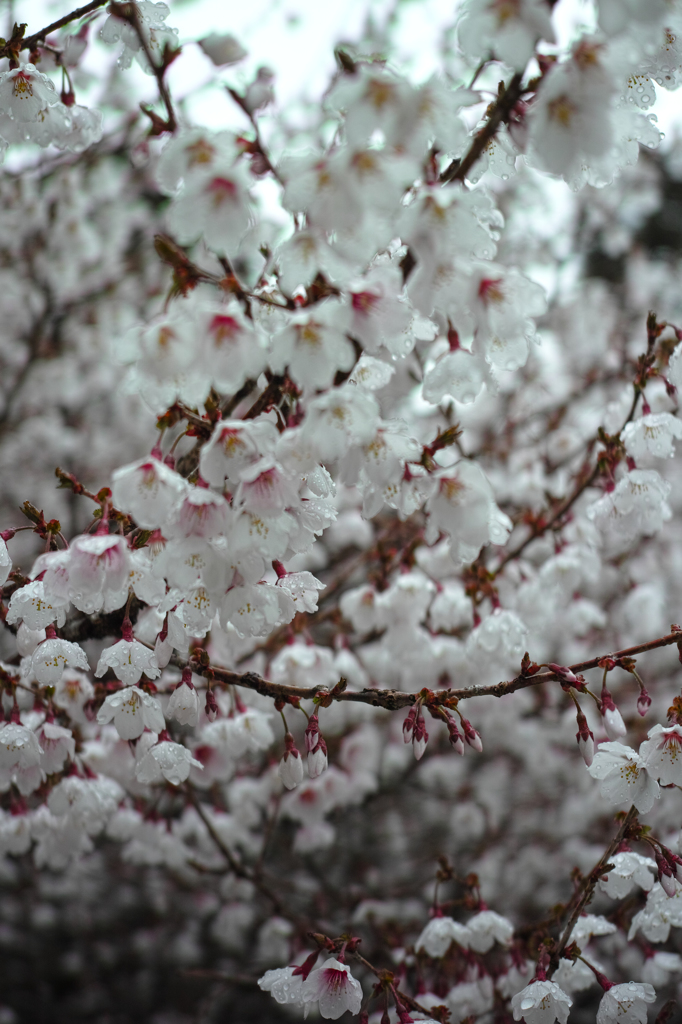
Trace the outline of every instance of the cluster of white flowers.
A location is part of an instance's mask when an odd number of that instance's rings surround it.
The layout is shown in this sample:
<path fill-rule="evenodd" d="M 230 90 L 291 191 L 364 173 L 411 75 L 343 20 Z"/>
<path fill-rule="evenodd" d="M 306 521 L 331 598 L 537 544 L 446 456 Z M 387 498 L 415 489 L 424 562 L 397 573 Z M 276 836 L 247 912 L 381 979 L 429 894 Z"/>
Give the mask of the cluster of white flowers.
<path fill-rule="evenodd" d="M 102 116 L 100 112 L 71 103 L 67 105 L 60 98 L 51 79 L 29 62 L 14 69 L 0 73 L 0 156 L 6 150 L 8 143 L 33 142 L 43 147 L 53 145 L 62 150 L 81 152 L 99 140 L 102 134 Z"/>
<path fill-rule="evenodd" d="M 0 696 L 0 941 L 12 923 L 13 889 L 37 893 L 30 926 L 42 930 L 58 888 L 89 908 L 72 925 L 85 928 L 97 899 L 115 916 L 143 892 L 173 934 L 165 962 L 247 979 L 290 1011 L 335 1020 L 348 1012 L 374 1024 L 505 1019 L 564 1024 L 585 1005 L 597 1024 L 645 1024 L 648 1006 L 671 997 L 682 976 L 682 846 L 676 834 L 682 778 L 682 709 L 678 673 L 682 493 L 676 473 L 682 350 L 682 303 L 677 286 L 682 237 L 658 216 L 679 185 L 680 147 L 638 162 L 639 147 L 656 150 L 655 91 L 682 85 L 682 6 L 675 0 L 594 0 L 590 25 L 564 45 L 560 1 L 463 0 L 439 73 L 417 84 L 377 53 L 378 35 L 339 51 L 339 71 L 306 126 L 257 120 L 274 98 L 273 74 L 263 67 L 228 88 L 249 128 L 199 128 L 173 108 L 166 73 L 180 46 L 166 4 L 139 0 L 103 11 L 96 38 L 116 50 L 121 71 L 137 61 L 166 108 L 167 122 L 113 124 L 127 100 L 116 92 L 110 142 L 77 156 L 102 138 L 102 115 L 57 92 L 51 73 L 85 51 L 87 29 L 61 43 L 41 39 L 29 53 L 3 41 L 10 67 L 0 69 L 0 146 L 36 143 L 77 154 L 0 180 L 1 383 Z M 237 39 L 211 34 L 198 43 L 215 67 L 246 57 Z M 442 853 L 434 895 L 425 865 Z M 132 943 L 141 957 L 152 941 L 147 931 Z M 322 951 L 304 957 L 304 934 Z"/>

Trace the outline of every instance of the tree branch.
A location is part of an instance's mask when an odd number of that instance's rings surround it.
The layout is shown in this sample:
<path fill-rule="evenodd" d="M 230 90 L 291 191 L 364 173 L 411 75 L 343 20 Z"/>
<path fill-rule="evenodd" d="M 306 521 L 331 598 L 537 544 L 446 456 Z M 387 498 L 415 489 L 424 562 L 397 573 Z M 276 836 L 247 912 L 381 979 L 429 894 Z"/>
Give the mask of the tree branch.
<path fill-rule="evenodd" d="M 12 38 L 3 43 L 0 47 L 0 57 L 7 57 L 11 58 L 19 51 L 26 49 L 32 50 L 52 32 L 56 31 L 74 21 L 84 17 L 104 6 L 109 0 L 91 0 L 91 2 L 73 11 L 28 37 L 23 37 L 23 31 L 26 25 L 16 26 Z"/>
<path fill-rule="evenodd" d="M 198 665 L 192 662 L 192 671 L 201 676 L 211 670 L 215 681 L 224 685 L 234 685 L 249 689 L 276 700 L 311 700 L 316 697 L 322 696 L 332 701 L 347 701 L 363 703 L 393 711 L 412 706 L 419 699 L 424 700 L 424 691 L 406 692 L 394 689 L 365 688 L 359 692 L 336 687 L 330 691 L 320 687 L 302 687 L 271 682 L 252 672 L 240 673 L 223 667 Z M 511 680 L 485 686 L 436 690 L 428 698 L 428 703 L 439 706 L 474 697 L 487 696 L 501 697 L 521 689 L 551 681 L 561 681 L 559 676 L 550 670 L 532 675 L 520 674 Z M 607 657 L 617 660 L 682 642 L 682 631 L 675 630 L 669 634 L 626 649 L 599 655 L 593 658 L 567 667 L 576 674 L 599 666 L 600 661 Z M 181 669 L 186 663 L 176 656 L 170 661 Z"/>
<path fill-rule="evenodd" d="M 620 845 L 637 814 L 636 808 L 633 804 L 629 810 L 617 833 L 596 865 L 584 880 L 582 890 L 562 934 L 557 947 L 552 956 L 552 965 L 548 974 L 549 978 L 559 965 L 561 955 L 569 940 L 574 927 L 585 906 L 590 902 L 597 882 L 607 869 L 608 862 Z"/>
<path fill-rule="evenodd" d="M 501 124 L 507 121 L 515 105 L 521 97 L 523 90 L 521 85 L 523 77 L 523 73 L 517 72 L 492 106 L 486 122 L 476 135 L 468 151 L 463 158 L 453 160 L 440 176 L 440 180 L 442 184 L 458 181 L 463 181 L 469 171 L 479 158 L 486 146 L 493 138 Z"/>
<path fill-rule="evenodd" d="M 172 134 L 177 129 L 177 122 L 169 91 L 165 81 L 165 74 L 168 67 L 179 51 L 170 49 L 166 43 L 161 65 L 157 65 L 155 61 L 148 41 L 144 33 L 137 8 L 133 3 L 119 3 L 111 2 L 110 9 L 113 14 L 132 25 L 136 33 L 157 82 L 158 89 L 166 111 L 166 121 L 164 122 L 145 105 L 141 103 L 141 109 L 152 121 L 151 135 L 158 135 L 168 132 Z"/>

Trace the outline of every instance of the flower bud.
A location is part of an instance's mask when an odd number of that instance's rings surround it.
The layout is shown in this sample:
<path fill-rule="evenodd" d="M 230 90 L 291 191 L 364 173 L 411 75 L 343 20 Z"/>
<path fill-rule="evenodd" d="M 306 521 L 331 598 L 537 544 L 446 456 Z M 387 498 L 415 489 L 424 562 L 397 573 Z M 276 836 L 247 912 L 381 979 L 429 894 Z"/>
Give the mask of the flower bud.
<path fill-rule="evenodd" d="M 645 687 L 642 685 L 637 701 L 637 709 L 640 716 L 644 717 L 646 714 L 652 702 L 649 694 Z"/>
<path fill-rule="evenodd" d="M 305 981 L 315 965 L 319 955 L 319 951 L 315 951 L 306 958 L 303 963 L 293 968 L 292 975 L 295 976 L 301 976 Z"/>
<path fill-rule="evenodd" d="M 413 705 L 406 717 L 403 723 L 403 739 L 406 744 L 412 741 L 415 722 L 417 713 L 417 709 L 416 705 Z"/>
<path fill-rule="evenodd" d="M 474 749 L 478 752 L 482 752 L 483 748 L 482 741 L 480 735 L 467 719 L 462 718 L 461 722 L 464 732 L 466 742 Z"/>
<path fill-rule="evenodd" d="M 219 710 L 215 696 L 212 690 L 208 689 L 206 693 L 205 713 L 210 722 L 214 722 L 218 715 Z"/>
<path fill-rule="evenodd" d="M 279 764 L 278 771 L 280 777 L 284 785 L 288 790 L 292 790 L 298 786 L 303 780 L 303 766 L 301 757 L 299 752 L 295 745 L 293 736 L 288 732 L 285 736 L 285 752 Z"/>
<path fill-rule="evenodd" d="M 668 860 L 675 876 L 678 882 L 682 883 L 682 858 L 670 851 L 668 851 Z"/>
<path fill-rule="evenodd" d="M 463 756 L 464 752 L 464 745 L 463 738 L 457 727 L 455 720 L 449 715 L 447 725 L 448 725 L 449 741 L 460 756 Z"/>
<path fill-rule="evenodd" d="M 420 707 L 417 714 L 412 734 L 413 750 L 416 759 L 420 760 L 424 754 L 428 740 L 428 734 L 426 730 L 424 718 Z"/>
<path fill-rule="evenodd" d="M 315 749 L 318 744 L 320 735 L 318 713 L 316 710 L 310 717 L 305 732 L 305 740 L 306 750 L 309 754 Z"/>
<path fill-rule="evenodd" d="M 603 720 L 605 730 L 610 740 L 617 741 L 626 735 L 627 731 L 621 714 L 613 700 L 610 691 L 604 686 L 601 693 L 600 710 Z"/>
<path fill-rule="evenodd" d="M 589 728 L 585 716 L 580 709 L 578 709 L 577 718 L 578 731 L 576 737 L 581 755 L 588 769 L 593 761 L 595 749 L 593 734 Z"/>
<path fill-rule="evenodd" d="M 328 766 L 327 748 L 324 739 L 320 736 L 317 746 L 307 754 L 307 764 L 309 777 L 312 779 L 316 778 L 324 772 Z"/>
<path fill-rule="evenodd" d="M 663 889 L 669 897 L 675 896 L 677 891 L 677 886 L 673 870 L 667 859 L 657 852 L 656 855 L 656 862 L 658 870 L 658 879 Z"/>
<path fill-rule="evenodd" d="M 559 665 L 555 663 L 548 663 L 548 667 L 561 681 L 571 684 L 580 683 L 582 680 L 570 669 L 564 666 Z"/>

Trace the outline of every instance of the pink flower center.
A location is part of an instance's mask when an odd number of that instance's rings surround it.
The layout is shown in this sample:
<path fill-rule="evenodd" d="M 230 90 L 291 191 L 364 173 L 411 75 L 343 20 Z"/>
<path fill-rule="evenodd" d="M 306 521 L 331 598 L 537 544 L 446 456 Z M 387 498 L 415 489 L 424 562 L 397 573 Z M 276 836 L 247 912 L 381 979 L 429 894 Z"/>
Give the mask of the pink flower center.
<path fill-rule="evenodd" d="M 33 95 L 32 83 L 30 78 L 25 72 L 19 71 L 14 79 L 13 90 L 13 95 L 23 99 Z"/>
<path fill-rule="evenodd" d="M 241 329 L 237 320 L 230 316 L 217 314 L 212 320 L 210 326 L 210 330 L 214 337 L 217 344 L 220 345 L 225 341 L 234 341 L 238 335 Z"/>
<path fill-rule="evenodd" d="M 237 195 L 237 189 L 234 183 L 228 179 L 221 177 L 217 177 L 213 179 L 208 187 L 208 191 L 212 194 L 214 204 L 217 208 L 222 205 L 227 201 L 235 202 Z"/>

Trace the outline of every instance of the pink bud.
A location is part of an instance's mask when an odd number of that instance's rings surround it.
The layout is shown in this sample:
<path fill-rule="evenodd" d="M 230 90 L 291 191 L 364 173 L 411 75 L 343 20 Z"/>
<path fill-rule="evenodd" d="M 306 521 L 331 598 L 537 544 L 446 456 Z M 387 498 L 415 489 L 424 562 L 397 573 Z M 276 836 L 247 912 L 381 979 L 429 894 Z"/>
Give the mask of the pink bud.
<path fill-rule="evenodd" d="M 305 981 L 313 969 L 313 968 L 318 958 L 318 953 L 317 951 L 310 954 L 302 964 L 293 968 L 292 976 L 301 976 Z"/>
<path fill-rule="evenodd" d="M 594 743 L 594 737 L 588 726 L 585 716 L 580 709 L 578 709 L 577 718 L 578 731 L 576 737 L 581 755 L 587 767 L 591 765 L 593 760 L 595 748 Z"/>
<path fill-rule="evenodd" d="M 682 858 L 670 851 L 668 851 L 667 857 L 677 881 L 682 883 Z"/>
<path fill-rule="evenodd" d="M 549 669 L 560 679 L 571 684 L 576 683 L 580 683 L 581 679 L 570 669 L 564 666 L 559 665 L 555 663 L 548 663 Z"/>
<path fill-rule="evenodd" d="M 279 764 L 278 771 L 280 777 L 285 787 L 289 790 L 296 788 L 303 781 L 303 766 L 301 757 L 291 733 L 285 734 L 285 752 Z"/>
<path fill-rule="evenodd" d="M 592 735 L 591 731 L 585 740 L 578 733 L 578 744 L 581 755 L 587 767 L 590 767 L 593 761 L 595 749 L 593 733 Z"/>
<path fill-rule="evenodd" d="M 645 716 L 652 702 L 649 694 L 645 687 L 642 686 L 637 701 L 637 709 L 641 717 Z"/>
<path fill-rule="evenodd" d="M 675 896 L 677 891 L 677 887 L 672 867 L 666 858 L 656 852 L 656 862 L 658 870 L 658 879 L 663 889 L 669 897 Z"/>
<path fill-rule="evenodd" d="M 421 759 L 427 746 L 428 734 L 424 734 L 424 736 L 418 739 L 416 738 L 413 739 L 413 751 L 414 755 L 417 760 Z"/>
<path fill-rule="evenodd" d="M 415 704 L 409 711 L 403 723 L 403 735 L 404 743 L 408 743 L 411 742 L 417 713 L 417 708 Z"/>
<path fill-rule="evenodd" d="M 309 777 L 313 779 L 316 778 L 326 770 L 328 766 L 327 746 L 324 740 L 321 736 L 317 745 L 313 750 L 308 752 L 307 759 L 307 764 Z"/>
<path fill-rule="evenodd" d="M 208 719 L 212 722 L 217 718 L 219 711 L 215 696 L 212 690 L 208 689 L 206 693 L 206 697 L 205 712 Z"/>
<path fill-rule="evenodd" d="M 314 750 L 318 743 L 320 735 L 318 713 L 316 710 L 310 717 L 305 732 L 305 739 L 306 751 L 309 753 Z"/>
<path fill-rule="evenodd" d="M 478 752 L 482 752 L 483 748 L 482 741 L 480 735 L 467 719 L 462 718 L 461 723 L 463 728 L 466 741 L 470 746 Z"/>
<path fill-rule="evenodd" d="M 610 691 L 604 686 L 601 692 L 600 711 L 602 715 L 604 727 L 610 740 L 615 741 L 620 740 L 627 732 L 622 716 L 615 704 L 612 698 Z"/>
<path fill-rule="evenodd" d="M 464 752 L 464 745 L 463 738 L 457 727 L 454 719 L 450 716 L 448 716 L 448 723 L 449 741 L 460 756 L 463 756 Z"/>
<path fill-rule="evenodd" d="M 426 730 L 424 718 L 420 707 L 418 711 L 412 735 L 413 749 L 414 754 L 417 760 L 420 760 L 425 751 L 428 740 L 428 734 Z"/>

